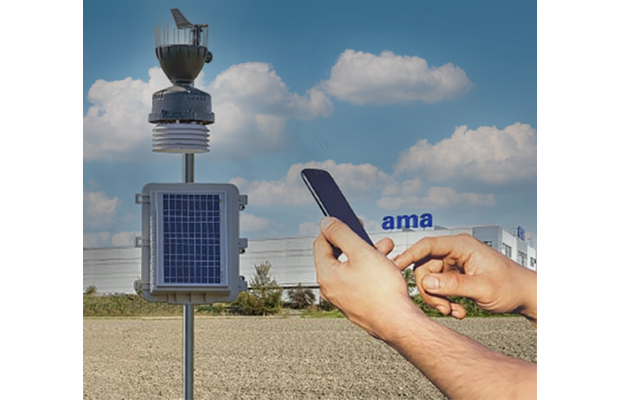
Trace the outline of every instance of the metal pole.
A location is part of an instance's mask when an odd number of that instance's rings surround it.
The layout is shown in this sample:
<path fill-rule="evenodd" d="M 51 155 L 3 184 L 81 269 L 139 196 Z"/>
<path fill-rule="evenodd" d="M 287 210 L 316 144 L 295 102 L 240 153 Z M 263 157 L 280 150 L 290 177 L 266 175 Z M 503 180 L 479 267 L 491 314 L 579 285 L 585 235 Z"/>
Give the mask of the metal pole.
<path fill-rule="evenodd" d="M 184 325 L 183 334 L 184 356 L 184 364 L 183 368 L 184 376 L 184 400 L 193 400 L 193 388 L 194 366 L 194 309 L 192 303 L 184 304 L 183 321 Z M 194 154 L 184 154 L 183 163 L 183 183 L 194 183 Z"/>
<path fill-rule="evenodd" d="M 194 154 L 184 154 L 183 167 L 183 182 L 186 183 L 193 183 L 194 181 Z"/>
<path fill-rule="evenodd" d="M 192 304 L 184 304 L 184 311 L 183 315 L 184 327 L 183 333 L 184 353 L 184 400 L 193 400 L 194 354 L 194 310 Z"/>

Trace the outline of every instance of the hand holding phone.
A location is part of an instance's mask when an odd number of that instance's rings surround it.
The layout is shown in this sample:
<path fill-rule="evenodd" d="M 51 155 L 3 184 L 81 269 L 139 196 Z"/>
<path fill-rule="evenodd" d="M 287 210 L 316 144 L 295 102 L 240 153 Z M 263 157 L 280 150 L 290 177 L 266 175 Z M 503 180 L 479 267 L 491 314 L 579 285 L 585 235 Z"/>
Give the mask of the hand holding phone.
<path fill-rule="evenodd" d="M 373 243 L 331 175 L 326 171 L 318 169 L 303 169 L 301 173 L 302 178 L 315 199 L 324 215 L 335 217 L 346 224 L 359 236 L 372 246 L 374 247 Z M 334 248 L 336 250 L 334 254 L 336 258 L 341 254 L 341 250 Z"/>

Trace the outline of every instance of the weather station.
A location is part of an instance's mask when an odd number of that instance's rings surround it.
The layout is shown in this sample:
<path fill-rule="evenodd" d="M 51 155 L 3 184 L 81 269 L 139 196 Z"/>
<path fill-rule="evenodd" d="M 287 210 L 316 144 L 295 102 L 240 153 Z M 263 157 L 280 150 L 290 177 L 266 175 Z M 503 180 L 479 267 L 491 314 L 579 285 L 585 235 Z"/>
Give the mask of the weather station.
<path fill-rule="evenodd" d="M 164 72 L 171 82 L 172 86 L 154 93 L 152 99 L 152 111 L 148 116 L 148 121 L 154 124 L 152 146 L 154 152 L 183 154 L 182 183 L 148 183 L 136 197 L 136 203 L 142 206 L 142 236 L 136 238 L 136 246 L 141 248 L 141 279 L 134 283 L 135 291 L 148 301 L 183 305 L 184 387 L 184 399 L 193 400 L 194 305 L 234 301 L 240 292 L 247 290 L 247 283 L 239 273 L 239 256 L 247 248 L 247 239 L 239 238 L 239 215 L 247 203 L 247 196 L 239 194 L 238 188 L 230 183 L 194 183 L 194 154 L 209 152 L 209 130 L 206 126 L 214 123 L 210 94 L 194 88 L 194 81 L 205 63 L 209 63 L 213 57 L 208 48 L 208 25 L 191 24 L 178 9 L 171 9 L 177 28 L 170 30 L 168 26 L 155 26 L 156 55 Z"/>

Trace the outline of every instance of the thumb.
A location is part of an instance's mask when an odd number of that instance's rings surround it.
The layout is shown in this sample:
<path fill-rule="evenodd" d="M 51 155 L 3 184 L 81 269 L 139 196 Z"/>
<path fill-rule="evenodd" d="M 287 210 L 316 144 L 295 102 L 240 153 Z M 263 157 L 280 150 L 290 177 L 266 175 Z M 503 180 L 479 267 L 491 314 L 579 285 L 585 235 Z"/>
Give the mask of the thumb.
<path fill-rule="evenodd" d="M 457 273 L 442 273 L 438 274 L 429 274 L 424 277 L 422 281 L 422 286 L 427 293 L 445 296 L 456 296 L 467 297 L 472 299 L 476 299 L 481 291 L 481 285 L 480 278 L 475 276 L 465 275 Z"/>
<path fill-rule="evenodd" d="M 347 255 L 349 259 L 359 251 L 364 249 L 366 247 L 371 248 L 368 244 L 344 223 L 333 217 L 325 217 L 320 221 L 319 226 L 324 237 L 332 244 L 339 248 Z"/>

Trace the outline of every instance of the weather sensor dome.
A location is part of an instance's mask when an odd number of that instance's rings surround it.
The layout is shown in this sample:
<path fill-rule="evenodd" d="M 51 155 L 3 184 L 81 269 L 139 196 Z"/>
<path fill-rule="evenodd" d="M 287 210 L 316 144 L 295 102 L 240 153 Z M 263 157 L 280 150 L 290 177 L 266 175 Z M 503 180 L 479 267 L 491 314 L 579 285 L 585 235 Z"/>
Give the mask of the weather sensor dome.
<path fill-rule="evenodd" d="M 191 24 L 178 9 L 171 9 L 177 28 L 170 31 L 167 25 L 162 29 L 156 26 L 156 55 L 164 72 L 174 86 L 153 93 L 152 110 L 147 120 L 156 125 L 153 130 L 153 151 L 160 152 L 193 154 L 208 152 L 208 130 L 206 126 L 215 122 L 211 104 L 211 95 L 193 87 L 195 80 L 205 63 L 209 63 L 213 57 L 206 45 L 208 38 L 208 25 Z"/>

